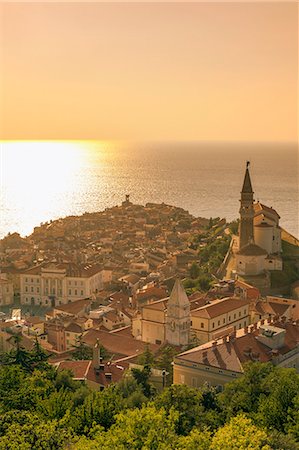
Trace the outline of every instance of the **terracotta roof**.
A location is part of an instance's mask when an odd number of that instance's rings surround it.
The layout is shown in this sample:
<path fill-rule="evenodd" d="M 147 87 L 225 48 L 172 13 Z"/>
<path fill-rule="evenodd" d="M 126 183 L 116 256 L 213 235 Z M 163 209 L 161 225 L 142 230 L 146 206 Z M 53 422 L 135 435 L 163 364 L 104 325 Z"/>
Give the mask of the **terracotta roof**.
<path fill-rule="evenodd" d="M 87 380 L 92 381 L 102 386 L 107 386 L 112 383 L 115 383 L 121 380 L 123 376 L 125 371 L 129 366 L 129 364 L 125 362 L 118 363 L 120 364 L 106 363 L 104 365 L 103 370 L 95 370 L 93 363 L 89 367 L 87 375 Z"/>
<path fill-rule="evenodd" d="M 144 350 L 146 345 L 143 341 L 138 341 L 131 336 L 127 336 L 121 333 L 119 334 L 116 332 L 110 332 L 98 330 L 90 330 L 84 335 L 83 340 L 85 343 L 91 347 L 93 347 L 98 339 L 108 352 L 115 355 L 126 356 L 140 355 Z M 154 344 L 149 344 L 150 349 L 155 353 L 158 350 L 159 346 Z"/>
<path fill-rule="evenodd" d="M 143 309 L 147 309 L 163 311 L 167 309 L 167 306 L 168 298 L 164 298 L 166 299 L 158 300 L 156 301 L 141 307 Z"/>
<path fill-rule="evenodd" d="M 75 315 L 79 313 L 90 305 L 91 305 L 92 301 L 91 299 L 81 299 L 74 302 L 66 304 L 66 305 L 55 306 L 54 309 L 59 311 L 68 313 L 73 314 Z M 47 313 L 48 315 L 51 311 Z"/>
<path fill-rule="evenodd" d="M 240 249 L 237 253 L 237 254 L 247 256 L 254 256 L 267 255 L 267 251 L 263 249 L 257 245 L 253 243 L 249 243 Z"/>
<path fill-rule="evenodd" d="M 127 283 L 136 284 L 140 279 L 140 277 L 138 275 L 134 274 L 129 274 L 127 275 L 126 275 L 120 278 L 120 281 L 127 282 Z"/>
<path fill-rule="evenodd" d="M 81 326 L 76 323 L 73 322 L 69 324 L 65 329 L 66 332 L 78 333 L 82 333 L 82 329 Z"/>
<path fill-rule="evenodd" d="M 213 318 L 226 313 L 230 312 L 247 305 L 251 302 L 247 299 L 233 298 L 235 297 L 223 298 L 225 299 L 216 300 L 209 304 L 201 307 L 195 310 L 193 310 L 191 315 L 197 317 L 209 318 Z"/>
<path fill-rule="evenodd" d="M 77 380 L 82 380 L 86 379 L 87 373 L 92 361 L 88 360 L 80 360 L 76 361 L 61 361 L 57 366 L 58 371 L 65 370 L 70 370 L 73 374 L 73 378 Z"/>
<path fill-rule="evenodd" d="M 262 214 L 264 210 L 265 213 L 267 213 L 267 212 L 273 215 L 276 215 L 279 219 L 280 217 L 276 210 L 263 204 L 259 202 L 258 202 L 254 204 L 254 209 L 257 214 L 256 215 Z"/>
<path fill-rule="evenodd" d="M 54 263 L 50 262 L 48 263 L 44 263 L 26 270 L 22 273 L 25 274 L 40 275 L 48 270 L 53 271 L 57 270 L 57 272 L 65 271 L 66 277 L 74 277 L 89 278 L 105 269 L 99 264 L 88 264 L 62 263 Z"/>
<path fill-rule="evenodd" d="M 38 324 L 43 323 L 46 321 L 37 316 L 30 316 L 25 319 L 26 322 L 32 324 Z"/>
<path fill-rule="evenodd" d="M 222 339 L 218 340 L 214 347 L 212 342 L 207 343 L 176 356 L 174 360 L 179 360 L 215 367 L 222 369 L 238 372 L 243 372 L 243 364 L 249 361 L 258 360 L 261 362 L 267 362 L 272 360 L 273 356 L 271 349 L 256 338 L 259 334 L 258 326 L 255 331 L 251 333 L 244 329 L 238 330 L 235 339 L 229 341 Z M 286 330 L 284 346 L 276 350 L 278 355 L 282 355 L 287 353 L 298 345 L 299 328 L 297 323 L 285 322 L 286 323 L 276 322 L 275 327 Z"/>
<path fill-rule="evenodd" d="M 151 287 L 144 290 L 139 290 L 136 295 L 137 302 L 138 301 L 143 301 L 154 298 L 155 299 L 162 299 L 166 297 L 167 295 L 166 289 L 158 287 L 154 286 L 155 287 Z"/>

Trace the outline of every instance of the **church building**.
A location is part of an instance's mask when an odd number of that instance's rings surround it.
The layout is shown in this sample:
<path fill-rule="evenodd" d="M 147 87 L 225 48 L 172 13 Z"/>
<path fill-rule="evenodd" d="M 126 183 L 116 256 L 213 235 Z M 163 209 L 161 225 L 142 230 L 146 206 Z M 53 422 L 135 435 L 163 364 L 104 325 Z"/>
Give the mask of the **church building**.
<path fill-rule="evenodd" d="M 266 206 L 258 202 L 254 203 L 254 194 L 251 181 L 249 169 L 249 162 L 247 162 L 240 202 L 240 214 L 239 235 L 238 250 L 235 255 L 236 259 L 236 273 L 241 276 L 257 276 L 265 273 L 269 270 L 282 270 L 281 247 L 281 230 L 279 224 L 280 217 L 274 209 Z"/>
<path fill-rule="evenodd" d="M 132 332 L 134 337 L 143 341 L 156 344 L 168 343 L 175 346 L 187 346 L 189 342 L 191 321 L 190 314 L 190 302 L 180 281 L 177 278 L 174 285 L 170 297 L 156 301 L 142 307 L 140 312 L 132 321 Z"/>

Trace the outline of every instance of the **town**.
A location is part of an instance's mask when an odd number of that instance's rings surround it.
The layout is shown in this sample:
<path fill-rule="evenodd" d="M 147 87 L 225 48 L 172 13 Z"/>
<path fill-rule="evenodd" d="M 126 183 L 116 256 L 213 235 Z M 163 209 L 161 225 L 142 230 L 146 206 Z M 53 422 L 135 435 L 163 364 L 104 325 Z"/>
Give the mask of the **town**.
<path fill-rule="evenodd" d="M 223 219 L 194 218 L 182 208 L 161 204 L 133 205 L 128 194 L 122 204 L 98 213 L 86 213 L 79 217 L 69 217 L 41 224 L 26 239 L 15 233 L 6 236 L 0 243 L 1 270 L 0 295 L 1 314 L 0 331 L 0 352 L 7 352 L 19 345 L 30 351 L 37 341 L 49 355 L 49 362 L 59 370 L 69 369 L 76 380 L 82 380 L 95 389 L 101 389 L 122 379 L 131 368 L 142 367 L 143 355 L 149 352 L 155 360 L 150 378 L 160 389 L 172 383 L 198 387 L 206 383 L 221 390 L 226 383 L 242 375 L 244 364 L 249 361 L 269 361 L 278 366 L 299 368 L 298 349 L 299 305 L 298 261 L 299 241 L 279 226 L 279 214 L 273 209 L 254 201 L 248 162 L 240 199 L 239 222 L 229 224 Z"/>

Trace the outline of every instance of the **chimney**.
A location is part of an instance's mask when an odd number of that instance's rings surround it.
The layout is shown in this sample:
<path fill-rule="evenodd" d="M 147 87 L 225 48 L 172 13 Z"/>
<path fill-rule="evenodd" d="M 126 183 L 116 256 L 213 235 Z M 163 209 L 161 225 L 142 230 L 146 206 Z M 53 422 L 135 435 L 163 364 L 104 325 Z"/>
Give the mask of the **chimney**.
<path fill-rule="evenodd" d="M 106 372 L 105 375 L 106 379 L 110 381 L 112 380 L 112 373 L 110 372 Z"/>
<path fill-rule="evenodd" d="M 98 340 L 97 338 L 96 343 L 93 348 L 93 364 L 95 369 L 100 369 L 100 364 L 102 360 L 100 353 L 100 347 L 99 338 Z"/>

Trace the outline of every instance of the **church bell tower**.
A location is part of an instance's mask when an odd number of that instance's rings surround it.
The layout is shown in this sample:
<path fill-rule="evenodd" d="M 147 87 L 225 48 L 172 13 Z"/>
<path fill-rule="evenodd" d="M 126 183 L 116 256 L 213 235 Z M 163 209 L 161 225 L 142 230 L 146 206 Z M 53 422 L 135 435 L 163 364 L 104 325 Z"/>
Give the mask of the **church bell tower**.
<path fill-rule="evenodd" d="M 167 305 L 166 330 L 166 339 L 169 344 L 177 346 L 187 346 L 189 342 L 191 321 L 190 320 L 190 302 L 182 285 L 178 279 L 176 279 L 174 286 L 169 298 Z"/>
<path fill-rule="evenodd" d="M 242 189 L 241 193 L 240 206 L 239 214 L 240 212 L 239 238 L 239 250 L 243 247 L 253 241 L 254 237 L 253 225 L 254 213 L 253 203 L 254 201 L 253 197 L 254 191 L 253 193 L 252 187 L 249 170 L 250 161 L 247 161 L 245 175 Z"/>

